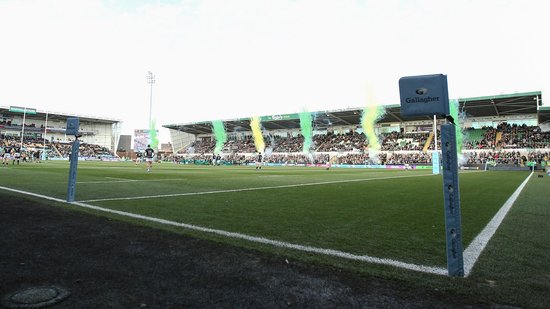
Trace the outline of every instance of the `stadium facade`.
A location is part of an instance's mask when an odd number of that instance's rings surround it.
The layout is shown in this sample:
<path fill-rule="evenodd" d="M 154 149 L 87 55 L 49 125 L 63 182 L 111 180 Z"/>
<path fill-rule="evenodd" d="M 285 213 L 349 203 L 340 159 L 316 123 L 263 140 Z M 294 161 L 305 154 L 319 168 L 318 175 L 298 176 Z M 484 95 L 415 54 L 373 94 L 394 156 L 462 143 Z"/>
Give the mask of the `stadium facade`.
<path fill-rule="evenodd" d="M 80 125 L 79 130 L 82 135 L 79 139 L 84 143 L 93 145 L 110 150 L 116 149 L 119 141 L 121 125 L 121 121 L 117 119 L 104 118 L 82 115 L 39 110 L 32 108 L 11 106 L 9 107 L 0 107 L 0 134 L 2 135 L 4 142 L 10 141 L 19 142 L 24 139 L 24 143 L 30 150 L 47 148 L 51 155 L 50 157 L 63 157 L 56 144 L 65 145 L 74 140 L 74 136 L 67 136 L 65 133 L 67 118 L 75 117 L 79 119 Z"/>

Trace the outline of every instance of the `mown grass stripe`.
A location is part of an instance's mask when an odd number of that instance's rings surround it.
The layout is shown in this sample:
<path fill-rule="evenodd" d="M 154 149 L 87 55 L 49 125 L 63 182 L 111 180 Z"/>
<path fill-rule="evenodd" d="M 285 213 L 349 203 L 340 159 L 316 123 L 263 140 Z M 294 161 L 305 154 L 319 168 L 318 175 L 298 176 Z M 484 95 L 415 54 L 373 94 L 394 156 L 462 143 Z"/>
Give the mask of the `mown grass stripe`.
<path fill-rule="evenodd" d="M 328 181 L 308 183 L 294 184 L 271 186 L 260 187 L 244 188 L 234 189 L 220 190 L 197 192 L 176 193 L 172 194 L 151 195 L 127 197 L 96 199 L 85 200 L 77 201 L 85 203 L 108 201 L 126 200 L 149 199 L 153 198 L 153 199 L 165 197 L 191 196 L 196 195 L 227 193 L 248 191 L 252 191 L 274 189 L 298 187 L 322 185 L 330 184 L 345 183 L 379 180 L 403 178 L 433 176 L 433 174 L 424 174 L 422 175 L 408 175 L 400 176 L 380 177 L 359 179 L 343 180 Z"/>

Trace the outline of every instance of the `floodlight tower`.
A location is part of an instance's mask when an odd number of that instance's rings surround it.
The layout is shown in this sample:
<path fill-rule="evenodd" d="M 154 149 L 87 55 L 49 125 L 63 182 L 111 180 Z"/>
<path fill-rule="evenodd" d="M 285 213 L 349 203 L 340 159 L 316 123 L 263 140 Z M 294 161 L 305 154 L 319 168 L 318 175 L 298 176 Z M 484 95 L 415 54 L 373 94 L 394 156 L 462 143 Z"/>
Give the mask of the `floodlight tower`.
<path fill-rule="evenodd" d="M 149 121 L 148 125 L 151 126 L 152 114 L 152 102 L 153 94 L 152 96 L 153 89 L 153 85 L 155 82 L 155 77 L 151 71 L 148 71 L 146 78 L 147 78 L 147 83 L 150 84 L 150 106 L 149 117 Z"/>

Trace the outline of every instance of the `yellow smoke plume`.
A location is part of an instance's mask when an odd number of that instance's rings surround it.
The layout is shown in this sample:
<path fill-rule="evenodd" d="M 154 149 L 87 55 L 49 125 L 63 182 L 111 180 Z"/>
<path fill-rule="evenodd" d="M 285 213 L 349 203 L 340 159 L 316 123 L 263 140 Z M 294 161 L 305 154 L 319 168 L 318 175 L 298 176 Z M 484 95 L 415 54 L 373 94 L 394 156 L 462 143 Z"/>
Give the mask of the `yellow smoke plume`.
<path fill-rule="evenodd" d="M 262 152 L 263 153 L 265 148 L 265 144 L 262 133 L 261 129 L 260 118 L 258 117 L 255 117 L 251 118 L 250 124 L 252 131 L 255 147 L 258 152 Z"/>

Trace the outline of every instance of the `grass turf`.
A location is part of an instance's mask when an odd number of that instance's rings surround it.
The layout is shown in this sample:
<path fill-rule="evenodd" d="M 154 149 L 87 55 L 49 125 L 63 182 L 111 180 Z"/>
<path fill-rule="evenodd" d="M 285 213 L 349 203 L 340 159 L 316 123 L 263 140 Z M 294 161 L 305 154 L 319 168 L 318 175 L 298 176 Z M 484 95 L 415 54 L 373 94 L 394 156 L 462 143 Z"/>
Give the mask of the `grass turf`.
<path fill-rule="evenodd" d="M 441 176 L 430 176 L 428 171 L 393 171 L 342 169 L 292 168 L 268 168 L 258 171 L 250 167 L 222 167 L 155 165 L 153 173 L 146 173 L 143 165 L 138 166 L 128 163 L 101 163 L 79 162 L 77 200 L 155 196 L 151 198 L 89 202 L 94 205 L 165 219 L 305 245 L 334 249 L 361 255 L 368 255 L 433 266 L 445 267 L 445 248 Z M 460 180 L 464 248 L 476 236 L 528 174 L 520 172 L 461 173 Z M 68 162 L 49 162 L 45 164 L 28 164 L 3 168 L 0 185 L 64 199 L 67 187 Z M 451 288 L 445 279 L 418 274 L 405 275 L 405 280 L 428 276 L 427 285 L 441 285 L 442 289 L 454 289 L 461 293 L 476 294 L 469 282 L 482 282 L 496 278 L 486 264 L 494 264 L 480 262 L 475 267 L 472 277 Z M 344 261 L 335 258 L 315 257 L 308 253 L 291 252 L 293 257 L 350 268 L 369 273 L 396 278 L 404 278 L 399 270 Z M 289 253 L 287 251 L 194 232 L 177 231 L 263 250 Z M 205 192 L 220 190 L 238 190 L 263 187 L 273 188 L 209 194 L 163 197 L 158 195 Z M 507 220 L 505 226 L 523 225 L 512 220 L 530 216 L 520 213 Z M 538 290 L 548 289 L 548 281 L 534 283 Z M 529 186 L 531 197 L 544 188 Z M 483 295 L 507 296 L 498 289 Z M 524 235 L 523 228 L 513 228 L 512 235 Z M 503 284 L 503 290 L 512 285 Z M 514 247 L 503 243 L 504 248 Z M 492 253 L 490 245 L 486 252 Z"/>

